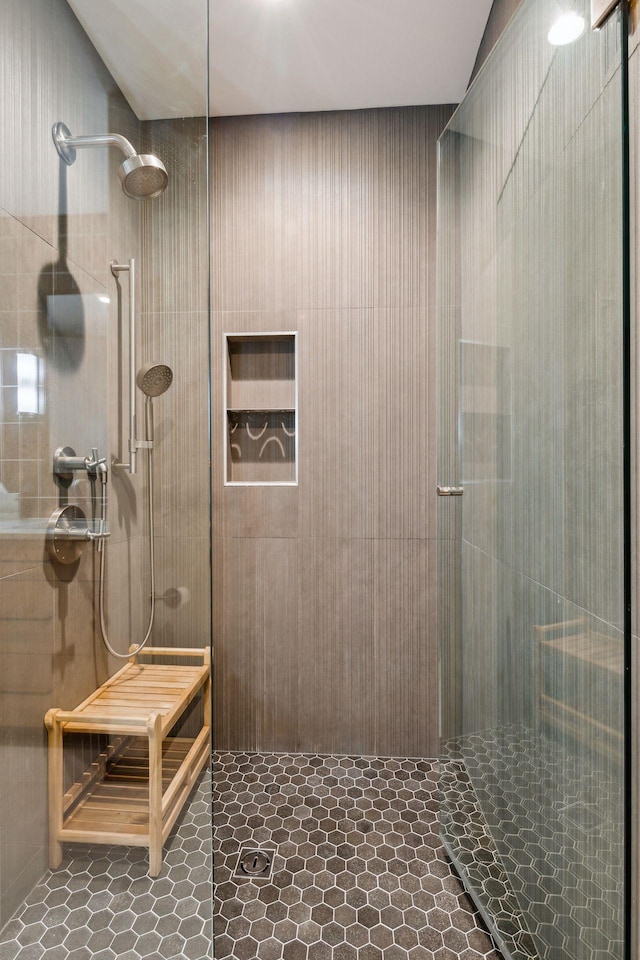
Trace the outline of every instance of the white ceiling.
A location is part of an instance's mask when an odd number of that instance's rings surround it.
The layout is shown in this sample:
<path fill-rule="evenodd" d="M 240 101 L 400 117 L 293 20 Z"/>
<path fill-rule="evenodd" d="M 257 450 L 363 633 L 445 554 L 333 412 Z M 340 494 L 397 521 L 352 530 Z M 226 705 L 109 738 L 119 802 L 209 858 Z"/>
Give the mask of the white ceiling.
<path fill-rule="evenodd" d="M 460 102 L 467 86 L 492 0 L 210 0 L 210 114 L 221 115 L 350 109 L 415 104 Z M 67 0 L 141 120 L 204 114 L 206 107 L 206 0 Z"/>

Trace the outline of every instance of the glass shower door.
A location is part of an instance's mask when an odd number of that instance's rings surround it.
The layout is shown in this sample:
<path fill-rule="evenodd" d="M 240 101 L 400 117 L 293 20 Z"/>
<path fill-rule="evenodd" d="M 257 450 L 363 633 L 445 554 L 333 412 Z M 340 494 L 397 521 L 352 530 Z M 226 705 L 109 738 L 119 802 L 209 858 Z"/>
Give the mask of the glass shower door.
<path fill-rule="evenodd" d="M 0 954 L 1 960 L 102 960 L 156 958 L 198 960 L 213 956 L 211 798 L 204 693 L 184 681 L 197 662 L 204 663 L 211 646 L 209 406 L 208 103 L 208 0 L 185 4 L 70 0 L 3 0 L 0 4 L 0 123 L 6 135 L 0 151 Z M 104 533 L 106 501 L 107 541 L 71 541 L 85 552 L 73 555 L 67 539 L 56 556 L 46 549 L 51 516 L 84 514 L 93 532 Z M 105 637 L 120 658 L 149 635 L 141 665 L 107 687 L 124 664 L 107 650 Z M 151 363 L 172 369 L 171 389 L 157 393 L 137 373 Z M 59 153 L 51 135 L 55 123 L 85 141 L 82 149 Z M 141 199 L 149 189 L 159 160 L 167 167 L 168 185 L 162 195 Z M 60 719 L 100 691 L 100 703 L 72 722 Z M 75 469 L 57 470 L 60 447 L 75 450 Z M 143 180 L 123 182 L 120 176 L 136 166 Z M 148 663 L 149 649 L 159 649 L 162 663 Z M 158 874 L 159 830 L 164 829 L 162 863 Z M 126 469 L 133 449 L 137 449 L 137 471 Z M 147 396 L 154 392 L 155 435 Z M 158 744 L 156 719 L 168 734 Z M 196 693 L 185 711 L 184 690 Z"/>
<path fill-rule="evenodd" d="M 598 34 L 590 30 L 588 3 L 573 4 L 587 26 L 575 43 L 554 47 L 547 34 L 561 11 L 550 0 L 525 0 L 441 139 L 439 176 L 440 484 L 459 484 L 464 495 L 439 499 L 442 669 L 442 830 L 445 844 L 506 954 L 516 959 L 591 960 L 623 957 L 624 882 L 623 385 L 623 209 L 621 31 L 617 15 Z"/>

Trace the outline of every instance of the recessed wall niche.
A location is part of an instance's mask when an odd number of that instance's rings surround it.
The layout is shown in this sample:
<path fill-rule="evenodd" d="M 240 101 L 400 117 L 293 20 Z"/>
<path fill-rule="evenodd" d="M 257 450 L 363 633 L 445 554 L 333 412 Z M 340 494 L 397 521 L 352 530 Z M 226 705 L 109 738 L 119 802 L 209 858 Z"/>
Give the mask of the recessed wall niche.
<path fill-rule="evenodd" d="M 257 485 L 296 484 L 298 455 L 296 332 L 260 333 L 225 334 L 225 375 L 224 379 L 225 409 L 225 484 Z"/>

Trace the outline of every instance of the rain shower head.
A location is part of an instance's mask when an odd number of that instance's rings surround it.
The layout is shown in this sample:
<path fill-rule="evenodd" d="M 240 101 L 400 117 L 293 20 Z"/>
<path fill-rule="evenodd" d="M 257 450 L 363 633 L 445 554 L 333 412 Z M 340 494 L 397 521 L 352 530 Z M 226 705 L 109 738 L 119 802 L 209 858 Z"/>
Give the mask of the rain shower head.
<path fill-rule="evenodd" d="M 124 192 L 128 197 L 141 200 L 154 198 L 160 195 L 166 187 L 168 182 L 168 174 L 162 162 L 152 154 L 142 154 L 127 158 L 121 165 L 118 171 L 118 175 Z"/>
<path fill-rule="evenodd" d="M 138 154 L 126 138 L 118 134 L 112 134 L 74 137 L 64 123 L 58 121 L 52 128 L 53 140 L 57 151 L 62 160 L 69 166 L 75 162 L 77 148 L 115 146 L 119 148 L 126 158 L 119 168 L 118 174 L 124 193 L 131 198 L 141 200 L 155 198 L 163 192 L 168 183 L 168 175 L 163 163 L 153 154 Z"/>
<path fill-rule="evenodd" d="M 168 390 L 171 385 L 173 378 L 173 373 L 170 367 L 161 363 L 146 363 L 138 372 L 136 379 L 136 383 L 138 387 L 147 397 L 152 398 L 158 397 Z"/>

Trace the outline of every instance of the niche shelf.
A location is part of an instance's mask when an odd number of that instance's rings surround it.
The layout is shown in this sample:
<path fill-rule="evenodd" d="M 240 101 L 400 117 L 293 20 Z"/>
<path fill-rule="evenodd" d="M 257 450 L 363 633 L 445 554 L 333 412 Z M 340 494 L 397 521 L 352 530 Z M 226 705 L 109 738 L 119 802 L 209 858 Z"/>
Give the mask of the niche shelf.
<path fill-rule="evenodd" d="M 297 485 L 298 442 L 297 391 L 297 340 L 295 331 L 294 332 L 224 334 L 224 387 L 225 485 Z"/>

